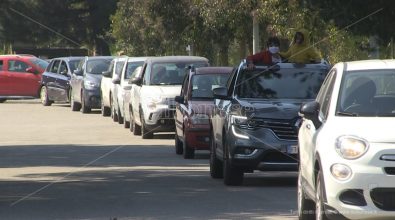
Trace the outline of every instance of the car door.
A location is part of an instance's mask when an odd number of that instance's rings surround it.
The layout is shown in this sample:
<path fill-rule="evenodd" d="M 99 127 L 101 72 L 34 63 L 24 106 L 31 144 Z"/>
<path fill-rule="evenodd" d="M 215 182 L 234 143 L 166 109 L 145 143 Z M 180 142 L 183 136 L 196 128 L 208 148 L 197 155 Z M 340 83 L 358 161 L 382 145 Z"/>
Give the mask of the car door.
<path fill-rule="evenodd" d="M 310 185 L 310 186 L 314 186 L 314 173 L 315 159 L 316 139 L 319 132 L 325 123 L 328 113 L 333 89 L 336 77 L 336 70 L 332 70 L 328 75 L 321 88 L 317 96 L 316 101 L 320 104 L 319 117 L 322 124 L 320 127 L 315 127 L 313 122 L 309 120 L 304 120 L 299 133 L 302 136 L 299 139 L 299 143 L 300 159 L 301 167 L 307 167 L 301 172 L 306 172 L 302 175 L 306 177 L 311 177 L 311 179 L 307 179 Z"/>
<path fill-rule="evenodd" d="M 139 124 L 141 125 L 140 114 L 139 109 L 141 101 L 141 89 L 144 83 L 144 79 L 141 84 L 135 84 L 133 87 L 133 91 L 132 104 L 134 119 Z M 145 77 L 146 72 L 148 64 L 144 64 L 141 76 L 142 79 L 146 78 Z"/>
<path fill-rule="evenodd" d="M 10 58 L 6 64 L 6 71 L 8 72 L 8 76 L 10 81 L 10 95 L 19 96 L 32 96 L 37 97 L 39 93 L 39 89 L 41 84 L 41 76 L 38 70 L 28 63 L 22 60 L 19 60 L 15 58 Z M 28 68 L 32 68 L 32 73 L 27 71 Z"/>
<path fill-rule="evenodd" d="M 58 92 L 56 88 L 56 81 L 58 77 L 58 71 L 60 63 L 60 62 L 61 61 L 56 59 L 51 62 L 49 70 L 43 77 L 43 82 L 47 89 L 48 98 L 51 100 L 57 101 L 57 92 Z"/>
<path fill-rule="evenodd" d="M 83 79 L 83 75 L 85 70 L 85 67 L 86 59 L 83 59 L 79 64 L 76 71 L 82 73 L 82 75 L 78 75 L 74 73 L 73 73 L 71 77 L 71 81 L 72 95 L 75 101 L 80 103 L 81 101 L 81 84 Z"/>
<path fill-rule="evenodd" d="M 0 59 L 0 96 L 12 95 L 11 94 L 11 81 L 8 73 L 6 70 L 6 59 Z"/>
<path fill-rule="evenodd" d="M 187 113 L 187 112 L 188 98 L 189 80 L 190 82 L 189 78 L 190 74 L 186 74 L 186 75 L 184 78 L 183 85 L 180 94 L 180 96 L 184 98 L 184 103 L 176 103 L 176 112 L 175 117 L 176 131 L 179 136 L 182 137 L 184 136 L 183 130 L 184 126 L 184 119 L 186 115 L 184 114 Z"/>
<path fill-rule="evenodd" d="M 57 75 L 55 86 L 57 92 L 55 93 L 56 95 L 56 99 L 54 100 L 61 101 L 68 101 L 69 82 L 70 81 L 69 68 L 66 62 L 67 61 L 62 60 L 60 63 L 59 69 Z"/>

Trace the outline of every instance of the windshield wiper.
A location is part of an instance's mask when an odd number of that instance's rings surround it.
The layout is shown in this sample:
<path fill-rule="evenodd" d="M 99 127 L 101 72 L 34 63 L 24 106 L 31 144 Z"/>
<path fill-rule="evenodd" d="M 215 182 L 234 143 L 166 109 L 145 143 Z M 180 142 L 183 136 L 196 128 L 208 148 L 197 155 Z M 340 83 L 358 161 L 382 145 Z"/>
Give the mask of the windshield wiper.
<path fill-rule="evenodd" d="M 348 112 L 343 112 L 340 111 L 336 112 L 336 115 L 344 116 L 348 116 L 355 117 L 359 116 L 358 113 Z"/>

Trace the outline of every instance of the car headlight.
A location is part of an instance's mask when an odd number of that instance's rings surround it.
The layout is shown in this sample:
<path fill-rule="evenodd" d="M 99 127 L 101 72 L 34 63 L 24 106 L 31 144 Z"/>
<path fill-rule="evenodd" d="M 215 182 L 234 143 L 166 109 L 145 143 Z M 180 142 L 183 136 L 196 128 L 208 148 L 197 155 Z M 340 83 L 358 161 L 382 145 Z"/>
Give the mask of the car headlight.
<path fill-rule="evenodd" d="M 232 125 L 243 126 L 247 126 L 247 124 L 248 120 L 246 116 L 231 115 L 230 120 Z"/>
<path fill-rule="evenodd" d="M 336 145 L 336 150 L 338 154 L 342 157 L 346 159 L 350 159 L 350 160 L 359 158 L 363 155 L 365 154 L 369 147 L 369 143 L 365 140 L 364 139 L 353 136 L 340 136 L 342 137 L 337 138 Z"/>
<path fill-rule="evenodd" d="M 191 123 L 194 124 L 209 124 L 209 116 L 205 114 L 194 114 L 191 118 Z"/>
<path fill-rule="evenodd" d="M 96 82 L 87 80 L 88 81 L 84 81 L 84 87 L 87 89 L 94 89 L 99 88 L 100 84 Z"/>
<path fill-rule="evenodd" d="M 163 100 L 161 96 L 160 95 L 158 96 L 150 96 L 146 98 L 146 103 L 147 107 L 151 109 L 155 109 L 157 104 L 161 103 Z"/>
<path fill-rule="evenodd" d="M 352 174 L 352 172 L 351 168 L 344 164 L 333 164 L 330 169 L 333 176 L 337 179 L 342 181 L 346 180 L 350 178 Z"/>

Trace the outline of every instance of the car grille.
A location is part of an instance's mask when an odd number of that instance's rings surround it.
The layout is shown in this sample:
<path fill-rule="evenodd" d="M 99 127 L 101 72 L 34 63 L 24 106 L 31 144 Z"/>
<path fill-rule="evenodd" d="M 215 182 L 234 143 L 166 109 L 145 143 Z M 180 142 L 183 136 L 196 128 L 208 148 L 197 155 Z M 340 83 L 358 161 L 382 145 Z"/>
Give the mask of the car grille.
<path fill-rule="evenodd" d="M 296 155 L 291 155 L 277 151 L 268 151 L 264 156 L 262 160 L 262 162 L 280 163 L 296 163 L 297 161 Z"/>
<path fill-rule="evenodd" d="M 253 126 L 261 128 L 266 128 L 272 130 L 276 136 L 280 139 L 287 140 L 297 140 L 298 136 L 298 129 L 296 125 L 299 118 L 293 120 L 275 119 L 256 119 L 255 121 L 256 125 Z"/>
<path fill-rule="evenodd" d="M 388 211 L 395 211 L 395 188 L 376 188 L 372 190 L 371 190 L 370 194 L 373 201 L 376 207 L 383 210 Z"/>
<path fill-rule="evenodd" d="M 390 175 L 395 175 L 395 167 L 385 167 L 384 169 L 387 174 Z"/>

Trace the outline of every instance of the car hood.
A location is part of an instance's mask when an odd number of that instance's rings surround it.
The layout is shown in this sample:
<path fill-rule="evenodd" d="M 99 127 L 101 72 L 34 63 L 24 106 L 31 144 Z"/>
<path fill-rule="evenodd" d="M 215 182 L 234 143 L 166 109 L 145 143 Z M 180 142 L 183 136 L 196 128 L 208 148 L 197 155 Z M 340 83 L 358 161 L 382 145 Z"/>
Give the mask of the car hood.
<path fill-rule="evenodd" d="M 189 104 L 190 108 L 194 114 L 204 114 L 211 115 L 213 107 L 214 107 L 214 101 L 212 100 L 203 100 L 205 101 L 198 100 L 200 101 L 194 100 L 190 100 L 188 104 Z"/>
<path fill-rule="evenodd" d="M 85 76 L 85 80 L 88 81 L 99 82 L 100 84 L 102 77 L 101 73 L 100 75 L 96 74 L 86 74 Z"/>
<path fill-rule="evenodd" d="M 175 86 L 147 86 L 145 89 L 145 90 L 147 94 L 161 94 L 159 95 L 163 98 L 167 98 L 174 99 L 176 95 L 177 96 L 180 95 L 181 89 L 181 85 L 177 85 Z"/>
<path fill-rule="evenodd" d="M 395 136 L 392 134 L 395 129 L 395 117 L 350 117 L 336 116 L 338 117 L 333 117 L 327 120 L 325 127 L 325 131 L 335 138 L 342 135 L 352 135 L 357 136 L 366 140 L 370 142 L 380 142 L 395 143 Z"/>
<path fill-rule="evenodd" d="M 261 118 L 282 119 L 292 119 L 297 118 L 300 107 L 302 103 L 309 100 L 274 100 L 276 101 L 268 100 L 244 99 L 238 101 L 241 107 L 240 109 L 241 115 L 245 115 L 249 117 Z"/>

